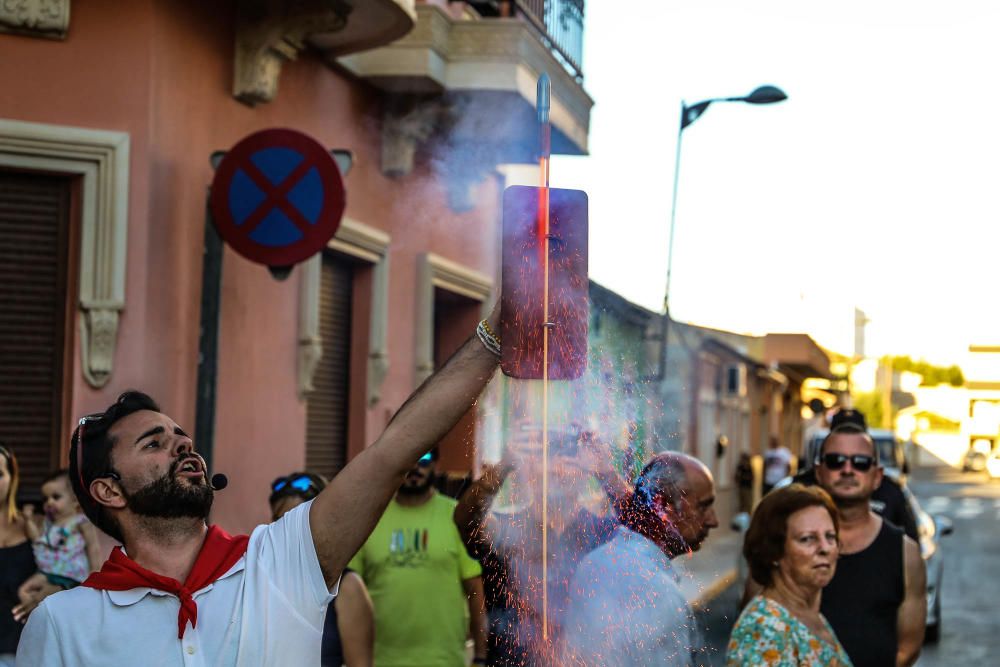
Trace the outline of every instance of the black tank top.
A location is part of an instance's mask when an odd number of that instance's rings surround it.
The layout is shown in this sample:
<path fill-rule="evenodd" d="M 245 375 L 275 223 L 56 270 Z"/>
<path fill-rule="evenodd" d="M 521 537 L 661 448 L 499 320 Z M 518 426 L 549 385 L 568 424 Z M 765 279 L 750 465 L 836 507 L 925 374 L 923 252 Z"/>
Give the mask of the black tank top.
<path fill-rule="evenodd" d="M 903 531 L 883 519 L 881 530 L 872 544 L 861 552 L 841 556 L 837 562 L 835 576 L 822 593 L 821 612 L 829 622 L 855 667 L 895 667 L 897 646 L 897 613 L 905 594 L 903 547 Z"/>
<path fill-rule="evenodd" d="M 20 602 L 16 591 L 26 579 L 35 573 L 36 567 L 30 540 L 11 547 L 0 547 L 0 654 L 12 654 L 16 651 L 23 625 L 15 621 L 11 613 L 12 608 Z"/>

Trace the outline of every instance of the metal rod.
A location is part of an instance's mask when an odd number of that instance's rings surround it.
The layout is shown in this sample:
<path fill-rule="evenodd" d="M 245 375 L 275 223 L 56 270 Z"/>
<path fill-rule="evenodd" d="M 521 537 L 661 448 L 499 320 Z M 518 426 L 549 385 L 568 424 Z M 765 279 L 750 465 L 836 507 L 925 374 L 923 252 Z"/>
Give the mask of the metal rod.
<path fill-rule="evenodd" d="M 537 94 L 537 108 L 540 125 L 540 142 L 541 146 L 540 167 L 541 188 L 539 209 L 543 252 L 543 368 L 542 419 L 542 618 L 542 638 L 547 642 L 549 638 L 548 625 L 548 579 L 547 575 L 548 555 L 548 376 L 549 321 L 549 260 L 550 226 L 549 188 L 551 144 L 551 129 L 549 116 L 550 90 L 549 76 L 543 72 L 538 81 Z"/>

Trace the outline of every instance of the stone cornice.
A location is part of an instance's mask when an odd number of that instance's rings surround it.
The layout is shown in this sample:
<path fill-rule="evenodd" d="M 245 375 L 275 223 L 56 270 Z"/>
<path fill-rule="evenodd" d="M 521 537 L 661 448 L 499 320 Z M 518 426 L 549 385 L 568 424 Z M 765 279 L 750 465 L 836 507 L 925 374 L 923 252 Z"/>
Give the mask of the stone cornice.
<path fill-rule="evenodd" d="M 379 46 L 404 35 L 413 25 L 413 0 L 247 0 L 238 0 L 235 48 L 233 96 L 248 105 L 271 101 L 277 93 L 279 75 L 284 63 L 295 59 L 308 44 L 333 56 Z"/>
<path fill-rule="evenodd" d="M 437 6 L 424 4 L 417 7 L 417 24 L 409 34 L 386 47 L 340 58 L 339 62 L 355 74 L 369 79 L 371 83 L 388 91 L 402 93 L 421 93 L 451 91 L 493 91 L 515 93 L 533 106 L 537 78 L 544 71 L 552 78 L 552 105 L 551 116 L 554 127 L 565 135 L 581 153 L 586 153 L 590 111 L 594 102 L 580 83 L 563 68 L 529 24 L 519 19 L 454 20 Z"/>

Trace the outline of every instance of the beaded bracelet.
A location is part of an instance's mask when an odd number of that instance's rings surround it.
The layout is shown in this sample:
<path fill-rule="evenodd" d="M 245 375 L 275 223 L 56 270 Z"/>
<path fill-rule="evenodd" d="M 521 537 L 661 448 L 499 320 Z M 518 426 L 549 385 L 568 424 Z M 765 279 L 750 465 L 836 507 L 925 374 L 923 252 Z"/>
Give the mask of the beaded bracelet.
<path fill-rule="evenodd" d="M 493 332 L 484 318 L 478 325 L 476 331 L 478 337 L 486 349 L 499 358 L 501 357 L 501 346 L 499 338 Z"/>

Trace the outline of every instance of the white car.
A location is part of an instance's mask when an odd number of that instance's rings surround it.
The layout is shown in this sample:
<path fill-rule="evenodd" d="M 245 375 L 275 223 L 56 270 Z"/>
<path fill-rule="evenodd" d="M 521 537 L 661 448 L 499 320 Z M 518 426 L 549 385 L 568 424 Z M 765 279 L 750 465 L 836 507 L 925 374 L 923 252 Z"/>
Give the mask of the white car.
<path fill-rule="evenodd" d="M 940 635 L 941 619 L 941 601 L 940 592 L 943 570 L 943 559 L 939 544 L 939 538 L 953 533 L 953 523 L 950 518 L 943 516 L 932 516 L 923 510 L 917 499 L 905 484 L 900 486 L 910 505 L 917 522 L 919 548 L 925 563 L 926 573 L 927 607 L 925 641 L 931 643 L 938 641 Z"/>
<path fill-rule="evenodd" d="M 996 450 L 989 455 L 986 459 L 985 467 L 986 471 L 991 479 L 995 479 L 1000 478 L 1000 450 Z"/>

